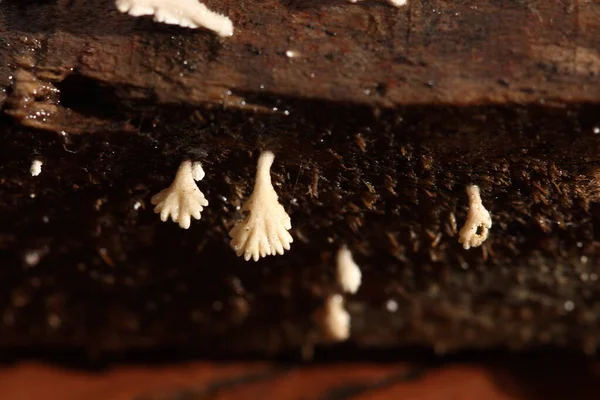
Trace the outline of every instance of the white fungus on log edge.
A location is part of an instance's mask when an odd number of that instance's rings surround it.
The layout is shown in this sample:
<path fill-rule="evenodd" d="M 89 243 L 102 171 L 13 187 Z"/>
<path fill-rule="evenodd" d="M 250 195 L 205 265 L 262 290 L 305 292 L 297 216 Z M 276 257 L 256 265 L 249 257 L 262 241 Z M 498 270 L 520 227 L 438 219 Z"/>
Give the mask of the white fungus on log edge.
<path fill-rule="evenodd" d="M 197 0 L 116 0 L 116 6 L 119 11 L 136 17 L 149 15 L 153 16 L 154 21 L 169 24 L 190 28 L 194 28 L 203 27 L 213 31 L 220 36 L 227 37 L 233 35 L 233 25 L 231 21 L 228 17 L 212 11 Z"/>
<path fill-rule="evenodd" d="M 352 294 L 356 293 L 361 285 L 362 275 L 360 268 L 355 262 L 349 249 L 345 245 L 338 250 L 336 259 L 337 267 L 337 280 L 344 292 Z"/>
<path fill-rule="evenodd" d="M 344 306 L 344 300 L 341 294 L 336 294 L 328 297 L 322 310 L 317 314 L 324 334 L 326 338 L 332 341 L 339 342 L 347 340 L 350 336 L 351 318 Z"/>
<path fill-rule="evenodd" d="M 242 207 L 243 211 L 249 213 L 244 220 L 238 222 L 229 233 L 231 239 L 231 246 L 239 257 L 243 255 L 246 262 L 251 258 L 255 261 L 268 255 L 284 254 L 284 250 L 289 250 L 293 239 L 288 231 L 291 227 L 291 219 L 279 201 L 271 181 L 270 169 L 274 160 L 274 154 L 269 151 L 263 151 L 258 160 L 254 188 L 252 194 Z"/>
<path fill-rule="evenodd" d="M 389 3 L 397 7 L 405 6 L 407 4 L 408 0 L 388 0 L 388 4 Z"/>
<path fill-rule="evenodd" d="M 33 161 L 30 167 L 30 172 L 33 177 L 39 176 L 42 171 L 42 168 L 43 162 L 39 160 L 33 160 Z"/>
<path fill-rule="evenodd" d="M 182 162 L 171 185 L 152 197 L 151 202 L 155 206 L 154 212 L 160 214 L 160 218 L 164 223 L 170 216 L 172 221 L 178 223 L 181 228 L 186 229 L 190 228 L 191 218 L 199 220 L 204 207 L 208 206 L 208 202 L 202 192 L 200 191 L 195 182 L 202 180 L 205 174 L 200 163 L 187 160 Z"/>
<path fill-rule="evenodd" d="M 459 241 L 463 246 L 464 249 L 468 249 L 472 247 L 479 247 L 487 238 L 492 224 L 492 220 L 490 214 L 483 205 L 481 200 L 479 187 L 475 185 L 471 185 L 466 188 L 466 190 L 469 202 L 469 208 L 466 220 L 464 225 L 459 232 Z"/>
<path fill-rule="evenodd" d="M 409 0 L 387 0 L 388 3 L 396 7 L 401 7 L 406 5 L 408 1 Z M 356 3 L 361 0 L 348 0 L 348 2 L 352 3 Z"/>

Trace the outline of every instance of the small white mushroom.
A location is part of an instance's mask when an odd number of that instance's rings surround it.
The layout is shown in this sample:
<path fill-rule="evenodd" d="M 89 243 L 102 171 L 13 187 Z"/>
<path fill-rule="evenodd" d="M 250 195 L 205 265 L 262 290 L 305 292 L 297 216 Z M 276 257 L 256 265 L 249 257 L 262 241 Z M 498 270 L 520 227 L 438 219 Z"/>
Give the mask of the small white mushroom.
<path fill-rule="evenodd" d="M 270 169 L 274 160 L 274 154 L 269 151 L 263 151 L 258 160 L 254 188 L 252 194 L 242 207 L 243 211 L 249 213 L 244 220 L 238 222 L 229 233 L 231 239 L 231 246 L 235 251 L 237 256 L 243 256 L 246 261 L 251 258 L 255 261 L 268 255 L 284 254 L 284 250 L 289 250 L 293 239 L 288 231 L 291 227 L 291 219 L 279 201 L 271 181 Z"/>
<path fill-rule="evenodd" d="M 337 280 L 344 292 L 354 294 L 357 292 L 361 284 L 362 275 L 359 267 L 355 262 L 349 249 L 345 245 L 338 250 L 336 261 L 337 263 Z"/>
<path fill-rule="evenodd" d="M 300 56 L 300 52 L 295 50 L 287 50 L 285 53 L 288 58 L 294 58 Z"/>
<path fill-rule="evenodd" d="M 482 203 L 479 187 L 475 185 L 471 185 L 466 188 L 466 190 L 469 202 L 469 208 L 465 224 L 459 232 L 459 237 L 458 241 L 462 244 L 464 249 L 468 249 L 472 247 L 479 247 L 487 238 L 492 224 L 492 220 L 490 214 L 485 208 Z M 477 232 L 481 229 L 480 233 Z"/>
<path fill-rule="evenodd" d="M 388 0 L 388 4 L 389 3 L 394 6 L 399 7 L 404 6 L 406 5 L 408 0 Z"/>
<path fill-rule="evenodd" d="M 404 6 L 407 4 L 408 0 L 387 0 L 388 3 L 396 7 L 399 7 Z M 359 1 L 363 1 L 361 0 L 347 0 L 348 2 L 352 3 L 356 3 Z"/>
<path fill-rule="evenodd" d="M 351 317 L 344 307 L 344 300 L 341 294 L 335 294 L 326 299 L 323 309 L 317 314 L 321 324 L 323 332 L 328 339 L 337 342 L 346 341 L 350 336 Z"/>
<path fill-rule="evenodd" d="M 398 305 L 397 301 L 393 299 L 389 299 L 386 303 L 386 309 L 390 312 L 396 312 L 398 309 Z"/>
<path fill-rule="evenodd" d="M 174 180 L 170 186 L 152 197 L 151 202 L 155 206 L 154 212 L 159 213 L 162 221 L 165 222 L 170 216 L 173 222 L 177 222 L 182 229 L 189 229 L 192 217 L 198 221 L 201 217 L 201 213 L 204 207 L 208 206 L 208 202 L 203 194 L 196 185 L 195 181 L 203 178 L 205 174 L 200 163 L 187 160 L 181 163 Z"/>
<path fill-rule="evenodd" d="M 233 25 L 230 19 L 226 16 L 222 15 L 210 10 L 203 4 L 196 0 L 116 0 L 115 4 L 119 11 L 134 16 L 153 15 L 154 21 L 169 24 L 178 25 L 183 27 L 194 28 L 202 27 L 214 31 L 219 35 L 225 37 L 233 35 Z"/>
<path fill-rule="evenodd" d="M 42 168 L 43 162 L 39 160 L 33 160 L 33 161 L 30 167 L 30 172 L 33 177 L 35 177 L 39 175 L 42 171 Z"/>

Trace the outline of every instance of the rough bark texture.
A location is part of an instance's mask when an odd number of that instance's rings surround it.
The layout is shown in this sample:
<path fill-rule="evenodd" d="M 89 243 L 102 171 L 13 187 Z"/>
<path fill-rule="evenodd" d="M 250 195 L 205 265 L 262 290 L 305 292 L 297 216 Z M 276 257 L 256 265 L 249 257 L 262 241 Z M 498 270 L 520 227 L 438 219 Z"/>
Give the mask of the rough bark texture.
<path fill-rule="evenodd" d="M 314 317 L 328 296 L 340 291 L 334 272 L 334 252 L 348 244 L 364 274 L 359 294 L 345 298 L 352 320 L 351 346 L 429 346 L 440 352 L 465 348 L 563 346 L 594 353 L 600 339 L 599 226 L 600 66 L 600 4 L 593 1 L 415 1 L 397 10 L 382 2 L 239 0 L 207 1 L 212 8 L 228 13 L 238 30 L 231 39 L 219 39 L 207 32 L 166 27 L 117 14 L 111 1 L 8 1 L 0 4 L 0 104 L 5 114 L 0 124 L 0 313 L 0 344 L 6 347 L 65 346 L 97 352 L 178 347 L 210 354 L 275 353 L 300 348 L 308 356 L 313 346 L 328 342 Z M 292 215 L 294 245 L 286 255 L 247 264 L 229 250 L 227 232 L 240 216 L 239 206 L 250 193 L 258 151 L 267 148 L 277 153 L 273 176 L 280 199 Z M 208 176 L 199 184 L 211 204 L 187 232 L 151 213 L 150 196 L 170 184 L 179 161 L 188 157 L 202 161 Z M 481 248 L 464 251 L 455 237 L 467 213 L 466 185 L 477 184 L 493 219 L 492 235 Z M 34 157 L 44 161 L 41 176 L 32 177 L 28 169 Z M 286 50 L 298 51 L 298 57 L 287 57 Z"/>

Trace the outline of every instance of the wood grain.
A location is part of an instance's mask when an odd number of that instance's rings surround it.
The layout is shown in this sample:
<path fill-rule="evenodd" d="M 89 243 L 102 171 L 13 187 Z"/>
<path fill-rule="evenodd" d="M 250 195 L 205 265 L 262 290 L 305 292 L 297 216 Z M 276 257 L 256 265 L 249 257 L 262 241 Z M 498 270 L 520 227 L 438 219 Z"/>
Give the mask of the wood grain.
<path fill-rule="evenodd" d="M 373 400 L 398 399 L 436 400 L 441 398 L 459 400 L 550 400 L 567 398 L 576 400 L 597 399 L 600 394 L 598 369 L 594 364 L 584 361 L 563 360 L 559 358 L 552 360 L 519 360 L 495 362 L 455 362 L 438 365 L 412 364 L 408 362 L 379 364 L 368 362 L 289 365 L 258 363 L 219 364 L 198 362 L 178 365 L 116 367 L 103 372 L 88 372 L 64 369 L 33 363 L 26 363 L 0 369 L 0 397 L 13 400 L 43 399 L 48 400 L 253 400 Z"/>

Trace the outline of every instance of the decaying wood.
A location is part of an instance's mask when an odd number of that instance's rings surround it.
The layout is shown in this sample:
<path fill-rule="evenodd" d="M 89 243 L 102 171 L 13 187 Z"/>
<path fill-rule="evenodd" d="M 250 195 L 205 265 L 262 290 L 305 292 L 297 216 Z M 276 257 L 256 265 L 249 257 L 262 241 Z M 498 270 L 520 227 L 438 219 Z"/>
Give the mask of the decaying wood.
<path fill-rule="evenodd" d="M 4 115 L 0 123 L 0 259 L 0 344 L 7 346 L 70 346 L 93 352 L 180 347 L 208 354 L 275 353 L 293 349 L 309 355 L 313 346 L 329 342 L 314 319 L 330 296 L 342 292 L 335 271 L 335 253 L 346 244 L 363 273 L 359 293 L 344 298 L 351 317 L 350 345 L 359 346 L 430 346 L 440 353 L 454 349 L 504 346 L 520 348 L 549 344 L 595 352 L 600 339 L 598 224 L 600 117 L 600 3 L 588 1 L 410 1 L 408 8 L 391 8 L 383 2 L 208 0 L 210 8 L 228 14 L 236 26 L 235 36 L 223 40 L 207 32 L 164 27 L 116 13 L 112 1 L 34 1 L 1 3 L 0 102 Z M 239 208 L 252 189 L 255 160 L 262 149 L 274 150 L 273 184 L 292 221 L 293 248 L 283 255 L 248 264 L 231 252 L 227 233 L 241 216 Z M 151 211 L 150 197 L 169 185 L 181 160 L 200 160 L 206 172 L 202 190 L 210 204 L 188 231 L 161 222 Z M 488 239 L 478 248 L 464 250 L 456 238 L 467 214 L 466 185 L 476 184 L 494 222 Z M 43 160 L 42 173 L 33 178 L 29 170 L 33 159 Z"/>
<path fill-rule="evenodd" d="M 220 39 L 208 32 L 157 26 L 148 20 L 131 18 L 116 11 L 112 0 L 28 1 L 3 3 L 0 16 L 3 44 L 0 56 L 7 61 L 0 66 L 0 85 L 15 90 L 9 98 L 8 111 L 29 126 L 74 132 L 86 132 L 103 129 L 97 118 L 80 120 L 80 112 L 86 116 L 86 107 L 77 104 L 80 91 L 103 87 L 116 97 L 104 107 L 149 104 L 182 104 L 193 106 L 209 103 L 247 110 L 270 110 L 254 99 L 254 95 L 349 102 L 381 107 L 414 104 L 475 104 L 595 102 L 600 96 L 600 5 L 594 1 L 480 1 L 411 1 L 407 7 L 395 8 L 380 2 L 349 4 L 344 0 L 271 0 L 259 2 L 246 0 L 215 0 L 206 2 L 211 8 L 228 14 L 237 28 L 233 38 Z M 31 78 L 18 70 L 27 70 L 45 87 L 62 83 L 71 89 L 66 102 L 41 106 L 48 115 L 36 117 L 40 104 L 25 111 L 18 106 L 30 95 Z"/>

